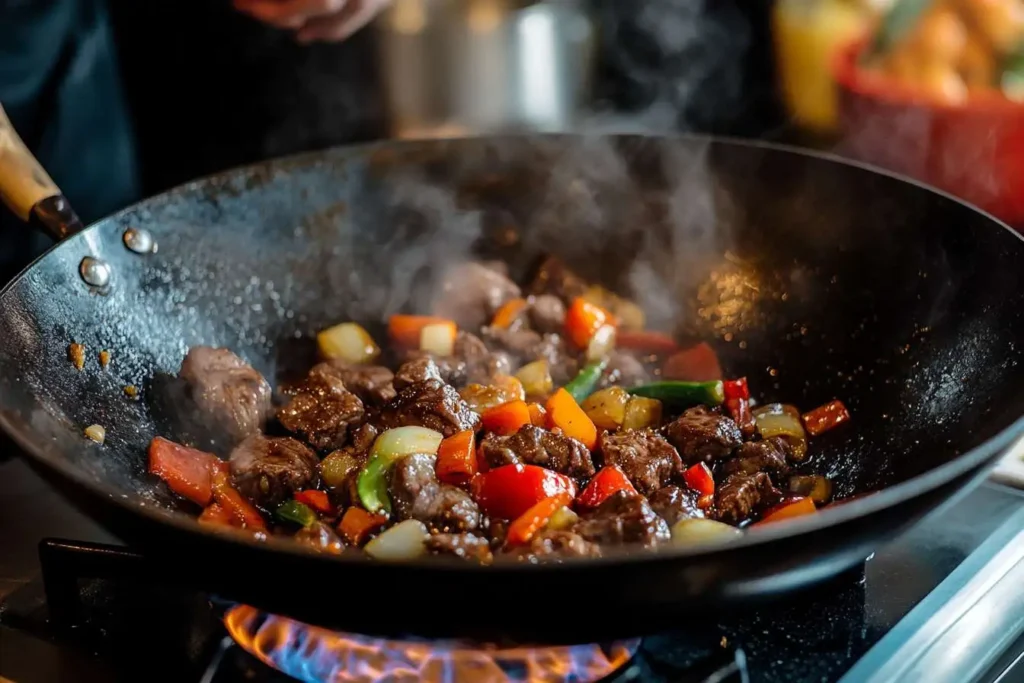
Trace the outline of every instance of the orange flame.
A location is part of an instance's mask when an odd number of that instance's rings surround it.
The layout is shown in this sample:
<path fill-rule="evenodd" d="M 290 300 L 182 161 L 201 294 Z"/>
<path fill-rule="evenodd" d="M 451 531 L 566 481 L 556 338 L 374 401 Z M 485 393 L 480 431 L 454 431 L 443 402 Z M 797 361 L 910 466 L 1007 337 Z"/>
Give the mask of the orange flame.
<path fill-rule="evenodd" d="M 589 683 L 604 678 L 627 663 L 639 647 L 639 638 L 609 646 L 591 645 L 532 648 L 469 644 L 456 641 L 401 641 L 340 633 L 264 613 L 245 605 L 237 605 L 227 611 L 224 622 L 231 637 L 245 650 L 269 666 L 297 679 L 311 683 L 347 683 L 377 681 L 443 681 L 447 683 Z"/>

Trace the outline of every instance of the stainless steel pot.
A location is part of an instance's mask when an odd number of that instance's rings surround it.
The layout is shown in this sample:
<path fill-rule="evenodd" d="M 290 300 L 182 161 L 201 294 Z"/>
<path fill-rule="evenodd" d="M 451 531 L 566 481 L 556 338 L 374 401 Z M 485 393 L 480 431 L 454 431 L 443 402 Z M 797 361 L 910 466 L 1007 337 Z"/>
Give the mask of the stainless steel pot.
<path fill-rule="evenodd" d="M 596 27 L 579 0 L 551 0 L 533 3 L 520 0 L 396 0 L 377 23 L 392 135 L 399 137 L 421 137 L 502 132 L 512 130 L 562 131 L 571 129 L 590 99 Z"/>

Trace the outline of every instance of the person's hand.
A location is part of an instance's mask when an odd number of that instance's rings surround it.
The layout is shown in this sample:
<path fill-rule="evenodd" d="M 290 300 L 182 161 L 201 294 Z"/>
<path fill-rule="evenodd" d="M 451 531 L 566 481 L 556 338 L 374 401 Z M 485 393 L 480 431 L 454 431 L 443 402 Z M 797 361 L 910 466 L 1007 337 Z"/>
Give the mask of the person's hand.
<path fill-rule="evenodd" d="M 391 0 L 233 0 L 237 9 L 263 22 L 281 28 L 294 30 L 298 41 L 305 43 L 316 41 L 339 41 L 347 38 L 365 25 L 389 4 Z"/>

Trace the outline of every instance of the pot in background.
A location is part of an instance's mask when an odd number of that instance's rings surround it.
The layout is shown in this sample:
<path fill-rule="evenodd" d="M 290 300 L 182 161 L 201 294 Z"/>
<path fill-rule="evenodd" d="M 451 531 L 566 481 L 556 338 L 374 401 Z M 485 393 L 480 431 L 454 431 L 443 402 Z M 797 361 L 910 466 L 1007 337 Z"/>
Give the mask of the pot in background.
<path fill-rule="evenodd" d="M 395 137 L 423 137 L 480 134 L 520 130 L 554 132 L 570 130 L 590 100 L 597 29 L 580 1 L 570 0 L 531 2 L 520 0 L 396 0 L 377 23 L 385 94 L 391 131 Z"/>

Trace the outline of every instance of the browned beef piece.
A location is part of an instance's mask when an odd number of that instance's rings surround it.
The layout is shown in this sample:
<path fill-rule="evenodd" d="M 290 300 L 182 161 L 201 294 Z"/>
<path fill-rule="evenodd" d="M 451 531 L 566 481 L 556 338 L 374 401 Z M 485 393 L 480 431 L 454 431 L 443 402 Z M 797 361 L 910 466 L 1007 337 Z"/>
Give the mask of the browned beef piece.
<path fill-rule="evenodd" d="M 434 314 L 457 322 L 460 327 L 474 329 L 488 323 L 499 308 L 508 301 L 521 296 L 520 288 L 505 275 L 480 263 L 468 262 L 450 269 L 446 274 L 433 304 Z"/>
<path fill-rule="evenodd" d="M 272 410 L 271 402 L 272 392 L 270 385 L 252 366 L 227 349 L 197 346 L 190 349 L 182 362 L 178 376 L 188 384 L 190 394 L 205 422 L 223 432 L 234 442 L 261 431 Z"/>
<path fill-rule="evenodd" d="M 773 485 L 768 475 L 762 472 L 754 474 L 734 474 L 727 477 L 717 488 L 715 495 L 715 508 L 718 521 L 736 525 L 748 519 L 765 507 L 775 504 L 782 495 Z"/>
<path fill-rule="evenodd" d="M 609 356 L 609 361 L 598 385 L 602 388 L 615 385 L 630 387 L 646 383 L 651 380 L 651 376 L 647 369 L 641 361 L 633 355 L 624 351 L 613 351 Z"/>
<path fill-rule="evenodd" d="M 467 369 L 465 361 L 454 356 L 444 357 L 425 351 L 413 349 L 401 354 L 402 364 L 424 359 L 428 359 L 434 362 L 439 372 L 442 381 L 455 387 L 461 387 L 467 383 Z"/>
<path fill-rule="evenodd" d="M 354 394 L 346 389 L 345 384 L 335 376 L 325 373 L 310 374 L 289 401 L 277 411 L 278 421 L 288 430 L 299 436 L 315 448 L 322 451 L 335 450 L 344 446 L 348 439 L 350 428 L 361 423 L 365 413 L 362 401 Z"/>
<path fill-rule="evenodd" d="M 438 555 L 448 555 L 467 560 L 473 560 L 483 564 L 490 564 L 493 558 L 488 539 L 472 534 L 465 533 L 461 534 L 436 534 L 429 537 L 426 544 L 429 551 Z"/>
<path fill-rule="evenodd" d="M 670 539 L 670 533 L 666 521 L 656 514 L 644 496 L 628 494 L 624 491 L 619 491 L 611 496 L 593 511 L 587 514 L 576 524 L 574 531 L 587 540 L 602 545 L 641 544 L 648 547 L 653 547 Z"/>
<path fill-rule="evenodd" d="M 578 440 L 531 425 L 523 425 L 515 435 L 507 436 L 488 434 L 481 443 L 481 452 L 488 465 L 493 468 L 501 465 L 522 463 L 542 466 L 578 479 L 589 478 L 596 473 L 589 450 Z"/>
<path fill-rule="evenodd" d="M 726 457 L 742 443 L 742 432 L 732 419 L 701 405 L 687 410 L 677 419 L 666 427 L 667 438 L 679 451 L 685 464 L 690 465 L 703 461 L 708 462 Z"/>
<path fill-rule="evenodd" d="M 480 421 L 479 415 L 472 411 L 452 387 L 438 380 L 426 380 L 406 387 L 373 418 L 375 425 L 383 430 L 404 426 L 421 426 L 441 432 L 446 437 L 465 430 L 476 430 Z"/>
<path fill-rule="evenodd" d="M 562 332 L 565 324 L 566 310 L 565 304 L 556 296 L 548 294 L 535 295 L 528 298 L 528 305 L 526 310 L 529 323 L 531 328 L 543 334 Z"/>
<path fill-rule="evenodd" d="M 579 370 L 579 363 L 562 338 L 556 334 L 541 334 L 525 328 L 513 330 L 488 327 L 481 330 L 485 340 L 493 346 L 507 352 L 517 361 L 522 364 L 542 359 L 547 360 L 551 374 L 555 384 L 564 384 L 573 378 Z"/>
<path fill-rule="evenodd" d="M 530 544 L 508 550 L 509 556 L 515 558 L 519 561 L 531 563 L 550 562 L 556 562 L 562 559 L 580 557 L 600 557 L 602 551 L 598 545 L 587 540 L 578 534 L 570 531 L 543 530 L 532 538 Z"/>
<path fill-rule="evenodd" d="M 662 488 L 649 497 L 649 502 L 653 510 L 671 526 L 682 519 L 703 518 L 705 513 L 697 507 L 698 494 L 694 491 L 689 489 L 683 489 L 673 485 Z"/>
<path fill-rule="evenodd" d="M 465 364 L 466 382 L 473 383 L 488 384 L 496 375 L 507 375 L 512 373 L 512 363 L 508 354 L 502 351 L 491 351 L 479 337 L 464 331 L 460 331 L 456 338 L 454 346 L 454 357 Z"/>
<path fill-rule="evenodd" d="M 266 509 L 271 509 L 293 496 L 294 492 L 317 486 L 319 461 L 316 455 L 308 446 L 291 437 L 268 437 L 257 434 L 247 438 L 232 451 L 229 459 L 233 486 L 255 504 Z"/>
<path fill-rule="evenodd" d="M 443 381 L 438 365 L 433 359 L 427 356 L 409 360 L 400 366 L 394 376 L 393 385 L 396 391 L 400 391 L 413 384 L 431 379 Z"/>
<path fill-rule="evenodd" d="M 447 533 L 472 531 L 481 526 L 481 515 L 477 505 L 466 492 L 456 487 L 439 483 L 435 473 L 436 456 L 424 454 L 414 454 L 405 457 L 396 462 L 392 470 L 389 491 L 396 516 L 399 520 L 416 519 L 424 523 L 433 531 Z"/>
<path fill-rule="evenodd" d="M 355 394 L 368 406 L 380 406 L 394 398 L 396 392 L 392 385 L 393 375 L 391 370 L 382 366 L 353 364 L 339 360 L 331 360 L 314 366 L 309 373 L 310 378 L 316 375 L 328 375 L 340 379 L 348 390 Z"/>
<path fill-rule="evenodd" d="M 331 527 L 322 522 L 316 522 L 309 527 L 300 529 L 293 537 L 300 544 L 319 552 L 331 554 L 340 554 L 344 548 L 344 543 Z"/>
<path fill-rule="evenodd" d="M 775 437 L 763 441 L 743 443 L 737 450 L 733 458 L 724 462 L 721 467 L 721 473 L 725 476 L 738 473 L 747 474 L 754 474 L 758 472 L 779 473 L 784 473 L 788 470 L 787 455 L 789 448 L 783 439 Z"/>
<path fill-rule="evenodd" d="M 668 484 L 674 476 L 682 474 L 683 465 L 679 455 L 675 448 L 660 435 L 650 430 L 632 430 L 623 432 L 611 433 L 605 432 L 601 435 L 600 444 L 603 465 L 616 465 L 621 468 L 637 490 L 645 495 L 649 495 Z"/>
<path fill-rule="evenodd" d="M 567 267 L 558 257 L 550 256 L 542 263 L 528 290 L 533 294 L 552 294 L 567 302 L 585 292 L 588 286 L 586 282 Z"/>

